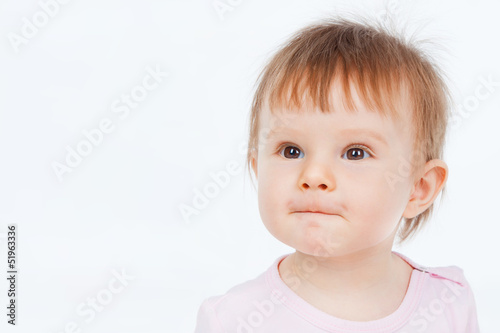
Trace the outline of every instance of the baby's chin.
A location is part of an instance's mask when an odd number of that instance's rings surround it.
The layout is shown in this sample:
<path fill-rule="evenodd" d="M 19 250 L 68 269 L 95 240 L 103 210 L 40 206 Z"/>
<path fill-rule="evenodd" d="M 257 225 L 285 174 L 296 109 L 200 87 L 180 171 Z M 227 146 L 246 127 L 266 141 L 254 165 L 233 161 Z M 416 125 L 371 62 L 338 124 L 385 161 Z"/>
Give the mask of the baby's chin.
<path fill-rule="evenodd" d="M 298 228 L 295 233 L 295 237 L 297 246 L 297 250 L 309 255 L 319 257 L 333 257 L 342 255 L 348 245 L 348 230 L 343 225 L 339 225 L 337 221 L 329 223 L 319 222 L 317 226 L 308 225 L 302 229 Z"/>
<path fill-rule="evenodd" d="M 282 243 L 306 255 L 321 258 L 329 258 L 344 255 L 349 245 L 349 239 L 348 235 L 350 231 L 343 223 L 340 216 L 333 216 L 313 218 L 311 220 L 288 216 L 278 221 L 274 219 L 271 221 L 263 220 L 265 226 L 272 236 Z"/>
<path fill-rule="evenodd" d="M 296 250 L 296 251 L 308 256 L 320 258 L 330 258 L 340 256 L 346 253 L 346 244 L 341 240 L 335 239 L 334 235 L 325 232 L 321 230 L 316 230 L 312 232 L 295 234 L 292 240 L 282 242 Z"/>

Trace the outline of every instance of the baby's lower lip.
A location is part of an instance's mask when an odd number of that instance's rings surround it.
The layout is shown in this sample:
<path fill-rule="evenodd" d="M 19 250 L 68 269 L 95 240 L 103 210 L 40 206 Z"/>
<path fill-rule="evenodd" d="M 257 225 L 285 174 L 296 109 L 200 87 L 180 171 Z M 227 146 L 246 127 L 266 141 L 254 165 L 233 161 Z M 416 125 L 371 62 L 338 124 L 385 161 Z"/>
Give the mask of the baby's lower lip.
<path fill-rule="evenodd" d="M 332 214 L 320 212 L 303 211 L 302 211 L 297 212 L 295 213 L 310 214 L 314 214 L 329 215 L 334 215 L 336 214 Z"/>

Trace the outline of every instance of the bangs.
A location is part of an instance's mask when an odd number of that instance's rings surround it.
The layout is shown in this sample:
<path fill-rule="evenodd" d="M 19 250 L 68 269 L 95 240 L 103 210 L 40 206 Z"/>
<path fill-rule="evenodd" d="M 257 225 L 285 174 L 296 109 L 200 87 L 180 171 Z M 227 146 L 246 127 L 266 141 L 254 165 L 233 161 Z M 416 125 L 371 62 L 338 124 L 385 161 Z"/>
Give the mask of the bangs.
<path fill-rule="evenodd" d="M 390 117 L 394 119 L 399 119 L 398 105 L 403 94 L 401 82 L 401 78 L 389 78 L 389 72 L 381 73 L 368 69 L 360 73 L 358 68 L 346 64 L 340 57 L 334 69 L 320 69 L 313 70 L 309 68 L 304 69 L 296 68 L 287 68 L 282 79 L 271 83 L 275 88 L 269 91 L 268 95 L 264 98 L 265 104 L 271 111 L 282 110 L 297 112 L 302 112 L 306 110 L 319 109 L 322 113 L 333 112 L 339 107 L 354 113 L 359 107 L 359 101 L 371 112 L 377 112 L 386 117 Z M 324 64 L 328 67 L 333 64 Z"/>
<path fill-rule="evenodd" d="M 379 34 L 376 29 L 368 30 L 364 26 L 360 32 L 355 28 L 348 33 L 341 28 L 335 29 L 323 26 L 314 26 L 295 35 L 276 55 L 266 67 L 259 89 L 261 98 L 254 101 L 254 106 L 259 111 L 265 105 L 273 112 L 278 109 L 300 111 L 306 108 L 318 108 L 323 112 L 332 112 L 339 103 L 350 112 L 357 110 L 353 95 L 354 88 L 360 100 L 370 111 L 378 112 L 387 117 L 399 119 L 398 104 L 407 89 L 402 89 L 408 81 L 408 66 L 416 55 L 396 46 L 402 43 L 394 37 Z"/>

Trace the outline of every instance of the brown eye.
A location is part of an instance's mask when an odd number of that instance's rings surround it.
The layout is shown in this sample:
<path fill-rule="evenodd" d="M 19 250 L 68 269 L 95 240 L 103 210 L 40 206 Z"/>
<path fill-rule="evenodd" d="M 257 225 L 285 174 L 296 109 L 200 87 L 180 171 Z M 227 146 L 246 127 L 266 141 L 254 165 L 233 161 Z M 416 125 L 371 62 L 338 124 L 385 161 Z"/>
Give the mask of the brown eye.
<path fill-rule="evenodd" d="M 297 148 L 293 146 L 287 146 L 282 149 L 279 151 L 283 151 L 282 157 L 283 156 L 288 159 L 294 159 L 299 157 L 302 152 Z"/>
<path fill-rule="evenodd" d="M 347 158 L 350 160 L 362 160 L 365 155 L 371 156 L 370 154 L 366 152 L 363 148 L 359 147 L 355 147 L 346 151 Z"/>

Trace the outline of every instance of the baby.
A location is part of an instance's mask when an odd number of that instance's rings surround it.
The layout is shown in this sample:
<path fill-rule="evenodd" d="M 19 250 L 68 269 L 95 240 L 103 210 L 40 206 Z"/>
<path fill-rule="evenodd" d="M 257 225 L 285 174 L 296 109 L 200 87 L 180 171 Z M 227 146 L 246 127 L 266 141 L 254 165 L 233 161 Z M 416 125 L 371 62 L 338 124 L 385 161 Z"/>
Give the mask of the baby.
<path fill-rule="evenodd" d="M 430 217 L 434 200 L 444 188 L 448 175 L 448 168 L 442 157 L 449 112 L 449 92 L 439 71 L 419 49 L 375 23 L 370 24 L 362 20 L 330 19 L 302 29 L 277 52 L 261 73 L 252 106 L 247 161 L 258 181 L 258 199 L 261 218 L 269 232 L 280 241 L 295 249 L 294 253 L 282 255 L 260 276 L 229 289 L 226 294 L 205 299 L 198 312 L 196 333 L 307 332 L 439 332 L 468 333 L 479 332 L 474 296 L 461 268 L 456 266 L 424 267 L 392 249 L 395 238 L 401 243 L 411 238 Z"/>

